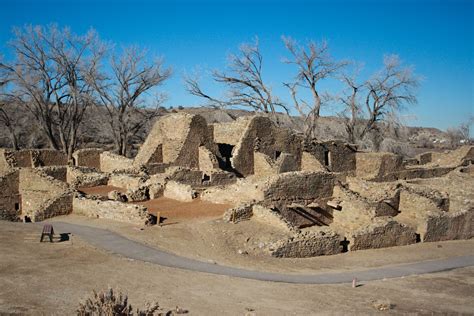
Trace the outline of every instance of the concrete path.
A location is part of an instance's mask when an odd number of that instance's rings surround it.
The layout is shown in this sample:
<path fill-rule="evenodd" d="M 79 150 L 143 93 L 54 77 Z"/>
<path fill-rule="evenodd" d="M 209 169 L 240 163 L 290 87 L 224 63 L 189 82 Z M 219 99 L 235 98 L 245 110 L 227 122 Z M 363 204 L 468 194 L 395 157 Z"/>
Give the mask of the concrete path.
<path fill-rule="evenodd" d="M 309 274 L 290 274 L 263 272 L 230 267 L 200 261 L 179 256 L 133 241 L 108 230 L 93 227 L 60 222 L 53 222 L 55 233 L 71 233 L 78 236 L 88 243 L 112 253 L 121 255 L 127 258 L 158 264 L 163 266 L 201 272 L 256 280 L 303 284 L 325 284 L 350 283 L 355 278 L 360 281 L 368 281 L 444 271 L 474 265 L 474 255 L 435 260 L 381 267 L 364 270 Z"/>

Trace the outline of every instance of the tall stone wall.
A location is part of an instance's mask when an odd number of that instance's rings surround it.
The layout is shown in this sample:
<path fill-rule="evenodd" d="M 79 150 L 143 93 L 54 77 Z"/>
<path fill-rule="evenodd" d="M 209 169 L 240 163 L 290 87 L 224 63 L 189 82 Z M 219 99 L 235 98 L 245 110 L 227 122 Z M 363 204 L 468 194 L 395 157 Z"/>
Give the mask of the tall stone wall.
<path fill-rule="evenodd" d="M 213 141 L 212 128 L 208 127 L 207 123 L 203 117 L 199 115 L 193 115 L 185 113 L 178 113 L 176 114 L 166 115 L 156 122 L 144 143 L 141 147 L 134 161 L 134 166 L 156 163 L 160 163 L 191 168 L 199 168 L 199 147 L 202 146 L 209 150 L 213 154 L 217 154 L 217 149 Z"/>
<path fill-rule="evenodd" d="M 251 117 L 244 116 L 239 118 L 233 122 L 225 123 L 218 123 L 212 124 L 213 128 L 214 139 L 215 143 L 227 144 L 232 145 L 237 145 L 244 134 L 249 125 L 251 121 Z"/>
<path fill-rule="evenodd" d="M 0 220 L 17 220 L 20 216 L 20 212 L 21 198 L 19 194 L 19 171 L 13 171 L 0 177 Z"/>
<path fill-rule="evenodd" d="M 302 147 L 301 138 L 290 131 L 286 129 L 277 127 L 268 117 L 260 116 L 256 116 L 251 119 L 242 137 L 235 146 L 233 152 L 233 156 L 231 159 L 233 169 L 243 176 L 247 176 L 255 173 L 254 164 L 254 152 L 260 152 L 275 159 L 282 153 L 287 153 L 293 155 L 297 165 L 301 166 L 301 157 Z"/>

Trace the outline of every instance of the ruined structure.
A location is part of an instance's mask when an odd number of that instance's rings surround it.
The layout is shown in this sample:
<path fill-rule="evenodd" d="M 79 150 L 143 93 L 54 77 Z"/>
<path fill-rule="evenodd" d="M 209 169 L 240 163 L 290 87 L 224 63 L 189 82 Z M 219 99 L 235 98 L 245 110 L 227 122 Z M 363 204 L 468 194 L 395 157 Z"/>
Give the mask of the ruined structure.
<path fill-rule="evenodd" d="M 158 219 L 139 203 L 162 196 L 179 201 L 192 201 L 196 199 L 232 205 L 223 216 L 224 221 L 235 223 L 249 220 L 279 228 L 289 236 L 265 247 L 266 251 L 275 257 L 308 257 L 364 249 L 397 246 L 421 242 L 473 238 L 474 205 L 473 178 L 474 146 L 465 146 L 451 152 L 441 153 L 425 153 L 405 162 L 401 156 L 389 153 L 359 152 L 354 146 L 341 141 L 309 142 L 291 131 L 277 126 L 266 116 L 244 116 L 232 122 L 208 124 L 202 116 L 183 113 L 166 115 L 156 122 L 135 158 L 127 158 L 99 149 L 82 149 L 74 153 L 72 162 L 68 162 L 63 154 L 49 150 L 32 150 L 12 151 L 0 148 L 0 219 L 40 221 L 54 216 L 74 213 L 96 218 L 116 220 L 139 225 L 156 223 Z M 111 188 L 105 196 L 83 193 L 85 189 L 106 186 Z M 452 183 L 461 183 L 469 190 L 459 192 Z"/>

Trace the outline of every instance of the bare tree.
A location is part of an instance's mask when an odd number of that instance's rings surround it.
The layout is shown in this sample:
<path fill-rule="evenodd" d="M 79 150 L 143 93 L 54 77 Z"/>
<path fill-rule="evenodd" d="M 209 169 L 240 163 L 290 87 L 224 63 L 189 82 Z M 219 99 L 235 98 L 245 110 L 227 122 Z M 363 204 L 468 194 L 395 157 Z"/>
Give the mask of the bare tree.
<path fill-rule="evenodd" d="M 379 122 L 384 122 L 384 126 L 388 127 L 396 125 L 400 125 L 398 112 L 407 104 L 415 104 L 417 100 L 415 93 L 415 89 L 419 84 L 419 79 L 415 76 L 411 67 L 404 67 L 401 62 L 398 56 L 394 55 L 384 57 L 384 67 L 365 82 L 358 82 L 357 77 L 358 71 L 351 75 L 345 73 L 341 75 L 341 79 L 346 87 L 346 93 L 337 99 L 345 105 L 346 130 L 348 134 L 348 138 L 352 142 L 363 139 L 368 133 L 381 134 Z"/>
<path fill-rule="evenodd" d="M 214 81 L 225 85 L 228 89 L 226 99 L 221 99 L 211 96 L 202 90 L 198 81 L 196 78 L 186 77 L 185 80 L 187 91 L 191 94 L 206 99 L 210 106 L 221 108 L 225 107 L 240 106 L 248 107 L 258 112 L 269 113 L 276 119 L 276 109 L 279 108 L 288 113 L 287 108 L 277 97 L 273 95 L 270 87 L 263 81 L 262 70 L 263 57 L 260 52 L 257 38 L 253 44 L 242 44 L 239 49 L 239 55 L 229 55 L 228 72 L 214 71 L 212 76 Z"/>
<path fill-rule="evenodd" d="M 146 52 L 136 47 L 131 47 L 123 50 L 121 56 L 113 55 L 111 59 L 111 70 L 110 74 L 99 71 L 91 72 L 88 77 L 89 81 L 94 88 L 98 105 L 106 107 L 109 117 L 108 122 L 112 132 L 117 152 L 122 155 L 126 156 L 131 139 L 146 126 L 149 121 L 158 115 L 158 109 L 162 103 L 164 96 L 159 96 L 154 100 L 155 106 L 150 108 L 150 95 L 147 101 L 146 95 L 170 77 L 172 71 L 168 68 L 165 68 L 161 59 L 157 59 L 152 62 L 148 62 L 146 56 Z"/>
<path fill-rule="evenodd" d="M 13 118 L 11 117 L 6 109 L 7 101 L 3 96 L 0 100 L 0 122 L 7 128 L 13 149 L 18 150 L 19 148 L 18 142 L 15 129 L 14 122 Z M 5 72 L 0 70 L 0 88 L 3 92 L 4 87 L 8 84 L 8 78 Z"/>
<path fill-rule="evenodd" d="M 344 123 L 349 142 L 355 143 L 358 137 L 358 128 L 360 127 L 362 116 L 362 105 L 360 101 L 360 97 L 361 93 L 364 88 L 365 82 L 358 82 L 358 76 L 362 67 L 360 64 L 355 66 L 352 73 L 344 72 L 340 74 L 340 79 L 346 87 L 341 95 L 336 99 L 344 105 L 344 110 L 341 114 L 344 120 Z"/>
<path fill-rule="evenodd" d="M 53 149 L 62 150 L 70 159 L 77 145 L 77 132 L 83 118 L 84 112 L 91 103 L 91 87 L 85 80 L 84 74 L 96 66 L 102 55 L 102 50 L 96 33 L 91 31 L 82 36 L 74 35 L 68 28 L 60 29 L 54 25 L 46 27 L 38 26 L 29 26 L 14 29 L 15 38 L 9 43 L 15 54 L 15 59 L 11 64 L 0 63 L 0 68 L 8 73 L 8 78 L 11 86 L 7 91 L 6 96 L 12 99 L 16 103 L 26 108 L 33 114 Z"/>
<path fill-rule="evenodd" d="M 306 138 L 314 138 L 317 124 L 317 120 L 320 116 L 321 106 L 330 99 L 328 93 L 322 93 L 319 89 L 319 84 L 322 80 L 336 76 L 340 69 L 344 67 L 347 63 L 343 61 L 341 62 L 334 61 L 329 54 L 328 50 L 328 46 L 325 41 L 318 43 L 311 41 L 305 46 L 300 45 L 292 38 L 283 36 L 282 39 L 285 46 L 291 55 L 291 59 L 285 59 L 284 63 L 295 65 L 297 69 L 297 73 L 294 82 L 283 84 L 289 89 L 296 109 L 304 120 L 304 127 Z M 312 97 L 312 102 L 299 99 L 297 95 L 299 88 L 309 89 Z"/>
<path fill-rule="evenodd" d="M 366 133 L 377 128 L 377 122 L 390 118 L 398 118 L 397 113 L 402 109 L 404 105 L 418 103 L 414 89 L 419 86 L 419 79 L 415 76 L 411 67 L 403 67 L 401 61 L 397 55 L 384 56 L 384 68 L 367 81 L 365 85 L 367 92 L 365 99 L 365 105 L 368 115 L 368 119 L 364 128 L 361 133 L 360 138 L 363 138 Z"/>

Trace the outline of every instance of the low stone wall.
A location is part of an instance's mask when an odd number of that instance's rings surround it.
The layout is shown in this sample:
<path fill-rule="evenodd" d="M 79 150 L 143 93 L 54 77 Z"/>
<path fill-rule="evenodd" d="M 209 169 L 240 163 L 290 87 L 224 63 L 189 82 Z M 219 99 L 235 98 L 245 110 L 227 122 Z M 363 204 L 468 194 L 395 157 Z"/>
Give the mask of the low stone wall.
<path fill-rule="evenodd" d="M 337 254 L 342 252 L 341 242 L 342 238 L 338 235 L 332 232 L 326 232 L 310 233 L 308 232 L 299 234 L 286 240 L 280 241 L 270 246 L 271 255 L 275 257 L 296 258 L 315 257 L 313 256 L 330 255 Z"/>
<path fill-rule="evenodd" d="M 455 169 L 455 167 L 445 167 L 423 168 L 414 168 L 412 167 L 407 169 L 388 173 L 373 180 L 378 181 L 382 181 L 386 182 L 389 181 L 406 180 L 420 178 L 420 179 L 429 178 L 440 177 L 445 175 Z"/>
<path fill-rule="evenodd" d="M 212 172 L 210 175 L 209 185 L 213 186 L 226 185 L 232 184 L 236 182 L 238 180 L 237 179 L 234 173 L 223 171 L 219 171 L 215 172 Z"/>
<path fill-rule="evenodd" d="M 23 215 L 28 216 L 34 222 L 42 221 L 46 219 L 51 218 L 56 216 L 67 215 L 71 213 L 73 209 L 73 197 L 74 193 L 68 191 L 67 193 L 49 200 L 39 207 L 39 209 L 32 212 L 24 212 Z"/>
<path fill-rule="evenodd" d="M 280 207 L 287 204 L 296 203 L 306 204 L 323 199 L 331 198 L 336 180 L 334 175 L 330 173 L 320 172 L 288 172 L 269 179 L 267 186 L 264 190 L 264 206 L 270 206 L 274 205 Z"/>
<path fill-rule="evenodd" d="M 119 174 L 111 174 L 108 181 L 108 185 L 129 190 L 133 190 L 137 189 L 145 183 L 147 179 L 144 177 L 135 175 Z"/>
<path fill-rule="evenodd" d="M 107 185 L 109 177 L 109 174 L 101 173 L 94 171 L 96 169 L 92 169 L 84 167 L 67 167 L 67 183 L 69 183 L 71 187 L 77 188 L 80 187 L 93 187 L 103 185 Z"/>
<path fill-rule="evenodd" d="M 421 229 L 424 233 L 421 239 L 425 242 L 441 241 L 446 240 L 469 239 L 474 237 L 474 208 L 454 213 L 429 214 L 424 225 Z"/>
<path fill-rule="evenodd" d="M 73 155 L 75 162 L 75 166 L 93 168 L 97 170 L 100 170 L 100 154 L 104 151 L 103 149 L 93 148 L 87 148 L 85 149 L 81 149 L 74 152 Z"/>
<path fill-rule="evenodd" d="M 64 167 L 68 163 L 66 154 L 60 151 L 48 149 L 42 149 L 40 150 L 31 150 L 31 154 L 33 165 L 34 167 L 45 166 L 59 166 L 64 165 Z"/>
<path fill-rule="evenodd" d="M 403 166 L 403 161 L 402 156 L 397 155 L 390 153 L 377 153 L 358 152 L 356 155 L 356 176 L 362 179 L 372 180 L 375 179 L 379 179 L 389 173 L 392 173 L 396 171 L 402 170 Z"/>
<path fill-rule="evenodd" d="M 201 186 L 203 182 L 203 172 L 199 170 L 183 168 L 184 167 L 169 167 L 166 172 L 170 175 L 167 178 L 172 181 L 178 182 L 183 184 L 187 184 L 193 186 Z"/>
<path fill-rule="evenodd" d="M 378 221 L 364 229 L 358 231 L 352 234 L 349 239 L 350 243 L 349 245 L 351 251 L 357 250 L 389 247 L 406 245 L 416 243 L 417 239 L 416 232 L 411 228 L 392 220 L 390 221 Z"/>
<path fill-rule="evenodd" d="M 67 180 L 67 166 L 49 166 L 45 167 L 41 167 L 37 169 L 40 170 L 49 176 L 55 179 L 64 182 L 68 181 Z"/>
<path fill-rule="evenodd" d="M 132 224 L 141 225 L 147 224 L 149 221 L 149 215 L 146 208 L 142 205 L 130 204 L 114 201 L 107 201 L 95 200 L 84 198 L 75 197 L 73 200 L 73 213 L 75 214 L 88 216 L 88 217 L 109 219 Z"/>
<path fill-rule="evenodd" d="M 223 216 L 223 220 L 226 222 L 237 223 L 242 221 L 249 220 L 252 216 L 253 214 L 252 209 L 252 205 L 250 204 L 245 204 L 226 210 L 226 211 Z"/>
<path fill-rule="evenodd" d="M 103 172 L 109 172 L 120 171 L 130 169 L 133 167 L 133 160 L 125 157 L 108 152 L 102 152 L 100 155 L 100 170 Z"/>
<path fill-rule="evenodd" d="M 279 228 L 285 231 L 295 231 L 294 227 L 279 213 L 270 209 L 257 204 L 254 204 L 252 210 L 252 215 L 253 215 L 252 219 L 271 226 Z"/>
<path fill-rule="evenodd" d="M 190 185 L 186 184 L 179 183 L 175 181 L 169 181 L 168 183 L 167 181 L 164 191 L 164 197 L 181 201 L 185 202 L 189 202 L 193 200 L 197 195 Z"/>

